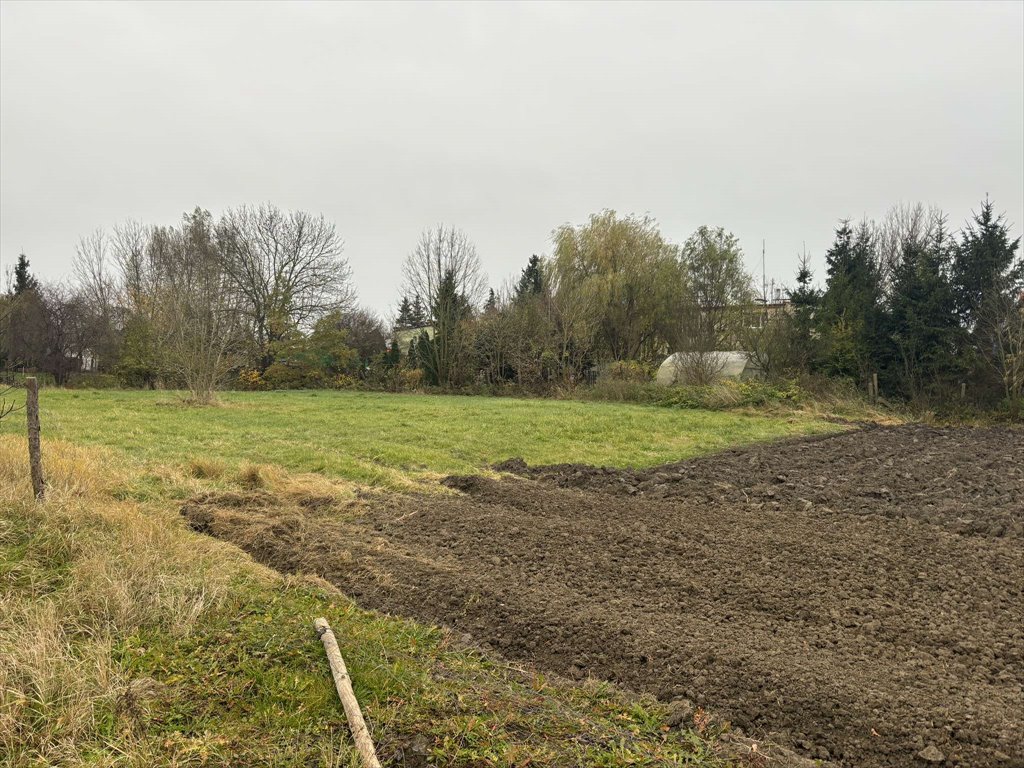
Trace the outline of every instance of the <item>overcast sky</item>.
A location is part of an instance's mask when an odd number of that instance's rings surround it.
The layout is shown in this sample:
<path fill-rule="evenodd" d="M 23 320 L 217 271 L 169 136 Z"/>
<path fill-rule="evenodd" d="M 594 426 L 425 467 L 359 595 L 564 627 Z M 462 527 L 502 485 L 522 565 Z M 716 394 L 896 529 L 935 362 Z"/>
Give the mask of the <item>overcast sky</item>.
<path fill-rule="evenodd" d="M 464 229 L 476 244 L 492 285 L 500 285 L 534 253 L 548 253 L 551 229 L 605 208 L 654 216 L 668 238 L 681 243 L 699 224 L 722 225 L 738 234 L 750 268 L 760 273 L 761 241 L 766 240 L 768 275 L 789 282 L 804 242 L 819 270 L 839 218 L 880 217 L 894 202 L 920 201 L 943 208 L 957 227 L 988 192 L 1020 233 L 1024 218 L 1024 3 L 742 4 L 484 3 L 468 4 L 15 2 L 0 2 L 0 256 L 5 270 L 23 249 L 37 272 L 49 280 L 66 276 L 78 237 L 129 218 L 167 225 L 198 204 L 216 213 L 229 206 L 265 201 L 324 214 L 338 225 L 363 303 L 380 311 L 397 301 L 400 265 L 423 228 L 442 221 Z"/>

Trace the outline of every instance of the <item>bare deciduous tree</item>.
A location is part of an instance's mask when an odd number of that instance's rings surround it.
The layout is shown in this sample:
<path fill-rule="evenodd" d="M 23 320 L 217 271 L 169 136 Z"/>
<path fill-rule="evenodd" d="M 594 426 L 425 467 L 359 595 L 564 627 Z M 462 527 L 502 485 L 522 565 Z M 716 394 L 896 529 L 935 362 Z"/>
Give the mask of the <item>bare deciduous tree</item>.
<path fill-rule="evenodd" d="M 433 336 L 429 345 L 429 359 L 423 362 L 440 386 L 454 385 L 457 353 L 464 345 L 461 336 L 462 321 L 480 302 L 486 289 L 486 282 L 475 247 L 463 231 L 442 224 L 423 232 L 415 250 L 407 257 L 404 266 L 405 294 L 422 297 L 427 307 L 433 327 Z"/>
<path fill-rule="evenodd" d="M 138 311 L 146 304 L 146 297 L 153 293 L 154 285 L 158 272 L 151 260 L 152 252 L 150 248 L 154 228 L 135 221 L 130 220 L 114 228 L 110 243 L 111 256 L 119 271 L 119 286 L 120 298 L 125 307 L 131 311 Z"/>
<path fill-rule="evenodd" d="M 473 307 L 479 304 L 486 290 L 486 280 L 474 245 L 462 230 L 440 224 L 423 232 L 415 249 L 406 259 L 403 270 L 406 294 L 420 296 L 431 312 L 437 302 L 445 279 L 450 276 L 457 292 Z"/>
<path fill-rule="evenodd" d="M 349 309 L 354 299 L 350 268 L 342 255 L 343 243 L 334 226 L 321 215 L 316 216 L 304 211 L 283 212 L 275 206 L 267 204 L 255 207 L 245 206 L 227 212 L 220 223 L 221 237 L 224 244 L 224 269 L 242 300 L 241 305 L 257 352 L 264 368 L 272 363 L 271 345 L 293 329 L 309 330 L 316 320 L 330 312 Z"/>
<path fill-rule="evenodd" d="M 987 334 L 991 342 L 991 348 L 986 358 L 1001 380 L 1007 400 L 1011 405 L 1019 405 L 1024 397 L 1024 291 L 1018 295 L 1006 294 L 991 299 L 983 313 Z"/>
<path fill-rule="evenodd" d="M 361 363 L 366 364 L 385 350 L 387 335 L 384 323 L 377 314 L 367 308 L 357 307 L 340 315 L 339 327 L 347 332 L 347 341 L 349 346 L 355 350 Z"/>
<path fill-rule="evenodd" d="M 114 305 L 115 285 L 110 269 L 108 239 L 102 229 L 97 229 L 90 235 L 80 238 L 72 264 L 73 274 L 84 299 L 99 312 L 107 312 Z"/>
<path fill-rule="evenodd" d="M 158 274 L 150 280 L 157 285 L 153 299 L 155 329 L 165 368 L 181 380 L 198 403 L 212 402 L 215 391 L 236 360 L 241 328 L 240 297 L 231 279 L 223 269 L 224 255 L 209 212 L 198 210 L 185 216 L 180 231 L 172 228 L 154 230 L 150 257 Z"/>
<path fill-rule="evenodd" d="M 100 228 L 79 240 L 73 262 L 73 272 L 77 285 L 75 293 L 75 319 L 79 322 L 78 335 L 82 345 L 79 354 L 87 351 L 94 360 L 113 358 L 116 353 L 116 327 L 118 320 L 116 314 L 120 308 L 116 279 L 112 269 L 108 237 Z"/>
<path fill-rule="evenodd" d="M 885 290 L 889 289 L 894 274 L 902 261 L 903 255 L 908 246 L 924 247 L 933 242 L 945 225 L 945 216 L 939 208 L 916 203 L 912 204 L 899 204 L 891 207 L 881 222 L 870 222 L 871 239 L 876 251 L 880 279 Z"/>

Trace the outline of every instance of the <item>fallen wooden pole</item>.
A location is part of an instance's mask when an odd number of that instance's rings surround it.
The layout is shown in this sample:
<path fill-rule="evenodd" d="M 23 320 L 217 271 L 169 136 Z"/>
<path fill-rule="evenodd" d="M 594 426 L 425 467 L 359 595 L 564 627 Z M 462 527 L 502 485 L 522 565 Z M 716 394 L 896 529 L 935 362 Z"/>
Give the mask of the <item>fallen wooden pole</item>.
<path fill-rule="evenodd" d="M 353 690 L 350 677 L 333 632 L 325 618 L 317 618 L 314 622 L 314 627 L 324 646 L 329 662 L 337 691 L 342 703 L 356 747 L 360 755 L 364 768 L 381 768 L 374 746 Z"/>
<path fill-rule="evenodd" d="M 33 492 L 36 500 L 42 500 L 45 495 L 45 482 L 43 474 L 41 458 L 39 410 L 38 393 L 38 380 L 34 377 L 25 377 L 26 394 L 26 408 L 30 470 Z"/>

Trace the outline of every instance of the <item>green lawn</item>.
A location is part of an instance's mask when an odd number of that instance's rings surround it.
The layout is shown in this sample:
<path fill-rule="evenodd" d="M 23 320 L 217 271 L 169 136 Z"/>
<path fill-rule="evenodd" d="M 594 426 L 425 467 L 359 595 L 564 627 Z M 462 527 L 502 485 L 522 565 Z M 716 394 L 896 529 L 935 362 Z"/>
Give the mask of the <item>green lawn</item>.
<path fill-rule="evenodd" d="M 48 389 L 40 393 L 44 435 L 115 449 L 142 463 L 184 463 L 193 459 L 221 460 L 233 465 L 244 463 L 275 464 L 292 471 L 309 472 L 387 487 L 430 473 L 474 472 L 494 462 L 521 455 L 528 463 L 580 462 L 616 466 L 649 466 L 758 441 L 838 430 L 836 425 L 796 413 L 781 416 L 662 408 L 647 406 L 552 400 L 320 391 L 224 393 L 221 406 L 202 408 L 182 406 L 174 393 L 131 391 L 72 391 Z M 15 418 L 4 429 L 21 428 Z"/>

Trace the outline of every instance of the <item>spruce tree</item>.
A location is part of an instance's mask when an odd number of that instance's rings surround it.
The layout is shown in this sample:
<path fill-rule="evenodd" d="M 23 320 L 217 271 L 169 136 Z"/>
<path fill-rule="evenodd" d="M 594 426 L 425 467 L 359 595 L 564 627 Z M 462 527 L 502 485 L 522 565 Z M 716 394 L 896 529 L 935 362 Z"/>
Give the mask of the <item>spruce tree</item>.
<path fill-rule="evenodd" d="M 516 299 L 520 299 L 541 293 L 543 286 L 543 275 L 541 259 L 536 255 L 532 255 L 529 260 L 527 266 L 522 270 L 521 275 L 515 289 L 515 295 Z"/>
<path fill-rule="evenodd" d="M 395 323 L 396 328 L 403 329 L 410 328 L 415 326 L 415 319 L 413 313 L 413 307 L 408 297 L 403 295 L 399 305 L 398 314 Z"/>
<path fill-rule="evenodd" d="M 879 344 L 881 293 L 879 274 L 872 235 L 868 224 L 861 224 L 855 232 L 848 220 L 841 223 L 832 246 L 826 254 L 827 276 L 826 288 L 821 300 L 821 318 L 819 327 L 826 344 L 826 368 L 833 374 L 863 378 L 880 366 L 881 349 Z"/>
<path fill-rule="evenodd" d="M 415 294 L 413 302 L 411 315 L 412 327 L 422 327 L 430 323 L 430 319 L 428 316 L 427 311 L 419 294 Z"/>
<path fill-rule="evenodd" d="M 806 253 L 800 259 L 796 277 L 797 287 L 789 292 L 789 298 L 792 308 L 792 327 L 795 358 L 803 370 L 808 371 L 816 365 L 818 354 L 818 335 L 815 329 L 816 316 L 821 300 L 821 291 L 813 286 L 813 273 L 810 268 L 808 257 Z"/>
<path fill-rule="evenodd" d="M 17 296 L 27 291 L 38 289 L 38 280 L 29 273 L 29 260 L 25 254 L 21 253 L 16 264 L 14 271 L 14 276 L 13 295 Z"/>
<path fill-rule="evenodd" d="M 1021 242 L 1020 236 L 1011 241 L 1008 226 L 1002 215 L 996 215 L 993 202 L 986 198 L 979 211 L 967 225 L 955 247 L 952 266 L 952 287 L 955 293 L 957 308 L 962 324 L 970 331 L 975 330 L 986 303 L 1024 288 L 1024 259 L 1016 255 Z"/>
<path fill-rule="evenodd" d="M 889 332 L 887 339 L 892 345 L 892 374 L 903 395 L 914 399 L 937 394 L 954 383 L 962 371 L 958 351 L 961 332 L 956 310 L 956 299 L 949 277 L 949 269 L 952 258 L 950 242 L 941 222 L 934 235 L 925 243 L 907 239 L 902 246 L 901 258 L 894 271 L 887 321 Z"/>

